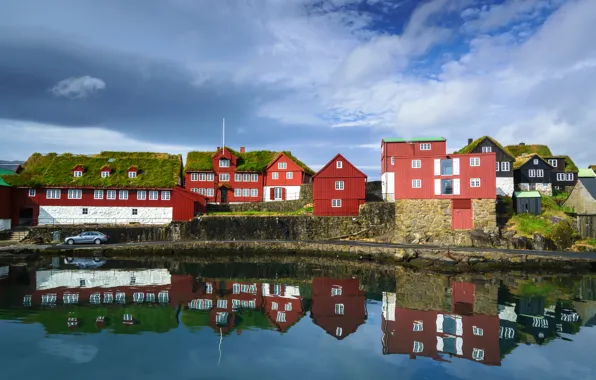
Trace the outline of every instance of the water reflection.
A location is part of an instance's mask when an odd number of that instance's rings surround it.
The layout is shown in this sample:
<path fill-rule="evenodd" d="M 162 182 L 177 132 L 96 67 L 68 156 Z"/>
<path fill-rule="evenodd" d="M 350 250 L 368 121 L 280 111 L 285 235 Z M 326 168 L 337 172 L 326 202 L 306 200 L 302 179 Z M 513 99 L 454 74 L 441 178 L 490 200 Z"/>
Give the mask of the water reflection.
<path fill-rule="evenodd" d="M 358 335 L 364 324 L 379 325 L 377 341 L 382 354 L 412 359 L 420 358 L 449 365 L 459 359 L 488 366 L 502 366 L 504 358 L 522 345 L 545 345 L 557 339 L 569 340 L 584 327 L 596 324 L 596 277 L 559 276 L 515 274 L 501 275 L 466 275 L 450 276 L 399 269 L 383 270 L 300 264 L 169 263 L 166 268 L 162 263 L 153 264 L 124 261 L 105 261 L 98 265 L 53 259 L 51 265 L 41 264 L 37 267 L 7 265 L 0 267 L 0 318 L 26 325 L 42 326 L 48 337 L 37 344 L 43 352 L 71 358 L 76 363 L 91 362 L 99 350 L 96 346 L 58 338 L 57 334 L 72 336 L 104 333 L 115 334 L 169 333 L 181 328 L 194 335 L 210 330 L 223 340 L 240 335 L 245 331 L 276 331 L 286 336 L 298 324 L 314 324 L 319 336 L 327 334 L 339 342 Z"/>

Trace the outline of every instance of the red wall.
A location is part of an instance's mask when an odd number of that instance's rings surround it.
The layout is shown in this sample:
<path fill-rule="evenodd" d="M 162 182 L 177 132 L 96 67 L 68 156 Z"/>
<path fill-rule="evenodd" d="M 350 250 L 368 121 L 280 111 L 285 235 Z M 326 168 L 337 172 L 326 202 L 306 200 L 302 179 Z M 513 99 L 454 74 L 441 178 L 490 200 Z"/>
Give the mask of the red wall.
<path fill-rule="evenodd" d="M 266 169 L 266 176 L 264 186 L 299 186 L 304 183 L 308 183 L 310 176 L 306 175 L 301 167 L 300 167 L 284 154 L 282 154 Z M 284 162 L 287 164 L 286 169 L 278 169 L 278 163 Z M 293 172 L 293 179 L 286 179 L 286 172 Z M 273 179 L 272 172 L 278 172 L 278 179 Z"/>
<path fill-rule="evenodd" d="M 11 218 L 11 194 L 13 188 L 5 186 L 0 186 L 0 219 L 7 219 Z"/>
<path fill-rule="evenodd" d="M 185 189 L 189 191 L 194 188 L 198 189 L 203 188 L 210 188 L 214 189 L 213 196 L 204 195 L 209 198 L 209 202 L 221 202 L 220 192 L 216 187 L 219 183 L 218 173 L 230 173 L 230 181 L 225 183 L 229 185 L 227 196 L 228 202 L 258 202 L 263 200 L 263 185 L 264 177 L 262 174 L 258 174 L 258 182 L 253 182 L 235 181 L 235 171 L 223 170 L 228 168 L 222 168 L 222 171 L 218 171 L 214 173 L 214 181 L 192 181 L 190 172 L 185 173 Z M 246 189 L 258 189 L 258 197 L 236 197 L 233 190 L 237 188 Z M 195 172 L 198 173 L 208 173 L 206 172 Z M 243 174 L 247 172 L 239 172 Z M 258 173 L 250 173 L 251 175 Z"/>
<path fill-rule="evenodd" d="M 459 158 L 460 164 L 460 174 L 449 176 L 434 176 L 434 160 L 447 158 L 446 156 L 416 157 L 399 158 L 395 160 L 395 199 L 496 199 L 496 153 L 463 154 L 452 155 L 448 158 Z M 434 195 L 436 178 L 445 179 L 460 178 L 460 195 Z M 470 178 L 480 178 L 481 186 L 477 188 L 470 187 Z M 470 166 L 470 157 L 480 157 L 480 166 Z M 412 188 L 412 179 L 421 179 L 423 188 Z M 412 159 L 417 159 L 421 161 L 421 168 L 412 168 Z"/>

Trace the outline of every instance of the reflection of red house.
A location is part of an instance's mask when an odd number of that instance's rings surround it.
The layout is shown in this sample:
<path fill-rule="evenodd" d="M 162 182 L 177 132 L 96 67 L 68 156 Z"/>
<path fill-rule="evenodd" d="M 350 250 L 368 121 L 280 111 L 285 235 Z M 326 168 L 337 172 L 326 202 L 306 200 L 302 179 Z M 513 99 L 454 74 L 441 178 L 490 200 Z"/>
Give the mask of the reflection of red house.
<path fill-rule="evenodd" d="M 311 316 L 314 323 L 321 327 L 330 335 L 340 340 L 355 332 L 360 325 L 364 323 L 367 317 L 366 302 L 365 292 L 359 289 L 359 283 L 358 279 L 346 279 L 314 278 L 312 286 L 312 301 Z"/>
<path fill-rule="evenodd" d="M 500 365 L 499 336 L 500 322 L 498 316 L 478 315 L 473 315 L 474 305 L 474 285 L 469 283 L 453 283 L 452 312 L 446 313 L 439 311 L 428 311 L 400 308 L 396 308 L 395 301 L 395 294 L 387 293 L 383 294 L 383 313 L 382 318 L 383 340 L 383 354 L 408 354 L 413 358 L 417 356 L 427 356 L 440 361 L 444 360 L 440 354 L 464 358 L 480 362 L 487 365 Z"/>
<path fill-rule="evenodd" d="M 274 284 L 262 283 L 263 299 L 263 308 L 265 313 L 273 325 L 281 332 L 285 332 L 301 318 L 305 315 L 305 312 L 299 290 L 298 286 L 294 286 L 279 284 Z"/>

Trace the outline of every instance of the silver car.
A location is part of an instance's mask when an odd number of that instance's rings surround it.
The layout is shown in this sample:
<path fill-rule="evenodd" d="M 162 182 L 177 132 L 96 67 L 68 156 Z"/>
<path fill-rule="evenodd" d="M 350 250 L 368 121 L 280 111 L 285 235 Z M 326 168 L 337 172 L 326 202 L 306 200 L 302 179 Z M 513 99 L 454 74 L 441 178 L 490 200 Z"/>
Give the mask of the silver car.
<path fill-rule="evenodd" d="M 66 237 L 64 241 L 65 243 L 70 245 L 77 244 L 91 243 L 98 244 L 107 243 L 110 237 L 103 233 L 95 231 L 87 231 L 75 236 Z"/>

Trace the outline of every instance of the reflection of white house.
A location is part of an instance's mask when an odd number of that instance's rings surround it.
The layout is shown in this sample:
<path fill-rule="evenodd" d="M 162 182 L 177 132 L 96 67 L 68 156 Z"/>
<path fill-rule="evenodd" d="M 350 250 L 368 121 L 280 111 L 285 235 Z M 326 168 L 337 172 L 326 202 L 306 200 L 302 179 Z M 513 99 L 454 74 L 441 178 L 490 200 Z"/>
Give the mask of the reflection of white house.
<path fill-rule="evenodd" d="M 97 287 L 106 288 L 126 286 L 125 287 L 171 285 L 171 273 L 166 269 L 148 269 L 146 270 L 88 270 L 42 270 L 36 272 L 36 290 L 42 290 L 63 287 L 69 288 L 90 287 Z"/>
<path fill-rule="evenodd" d="M 499 319 L 501 320 L 505 320 L 511 322 L 516 322 L 517 320 L 517 315 L 515 311 L 515 304 L 513 303 L 510 303 L 506 304 L 500 304 L 498 305 L 499 315 Z"/>
<path fill-rule="evenodd" d="M 395 321 L 396 296 L 396 293 L 384 292 L 382 294 L 382 315 L 386 321 Z"/>

